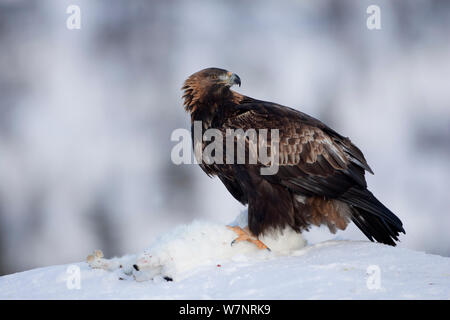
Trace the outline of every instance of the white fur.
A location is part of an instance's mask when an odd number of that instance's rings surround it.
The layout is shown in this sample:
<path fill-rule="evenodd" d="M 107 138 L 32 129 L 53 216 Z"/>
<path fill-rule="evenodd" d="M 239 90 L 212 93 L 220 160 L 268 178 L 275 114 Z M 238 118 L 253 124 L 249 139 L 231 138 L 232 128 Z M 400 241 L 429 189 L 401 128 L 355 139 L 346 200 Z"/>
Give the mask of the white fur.
<path fill-rule="evenodd" d="M 233 261 L 260 260 L 272 259 L 278 256 L 287 255 L 304 247 L 306 242 L 301 235 L 289 228 L 276 233 L 259 238 L 272 250 L 260 250 L 254 244 L 244 241 L 231 246 L 231 242 L 237 237 L 235 232 L 220 224 L 200 221 L 195 221 L 191 224 L 179 226 L 158 238 L 155 243 L 142 253 L 136 256 L 129 256 L 121 258 L 104 259 L 102 255 L 96 254 L 87 260 L 92 268 L 99 268 L 111 271 L 118 268 L 122 269 L 125 275 L 132 274 L 136 280 L 140 281 L 152 279 L 156 277 L 168 277 L 176 281 L 196 272 L 202 267 L 216 267 L 221 264 L 232 263 Z M 247 211 L 239 215 L 231 225 L 243 227 L 247 226 Z M 135 263 L 139 271 L 132 268 Z"/>

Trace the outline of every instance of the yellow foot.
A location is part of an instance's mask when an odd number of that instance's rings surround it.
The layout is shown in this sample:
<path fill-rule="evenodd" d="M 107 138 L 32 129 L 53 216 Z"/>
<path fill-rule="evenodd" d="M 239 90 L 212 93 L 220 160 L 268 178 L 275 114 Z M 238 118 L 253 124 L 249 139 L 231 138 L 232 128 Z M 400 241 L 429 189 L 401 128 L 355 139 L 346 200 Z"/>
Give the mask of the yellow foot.
<path fill-rule="evenodd" d="M 242 241 L 246 241 L 250 242 L 254 244 L 260 249 L 267 249 L 268 251 L 272 251 L 265 244 L 256 238 L 252 237 L 248 228 L 249 227 L 247 227 L 243 229 L 237 226 L 228 226 L 226 227 L 233 231 L 239 236 L 231 242 L 231 245 Z"/>

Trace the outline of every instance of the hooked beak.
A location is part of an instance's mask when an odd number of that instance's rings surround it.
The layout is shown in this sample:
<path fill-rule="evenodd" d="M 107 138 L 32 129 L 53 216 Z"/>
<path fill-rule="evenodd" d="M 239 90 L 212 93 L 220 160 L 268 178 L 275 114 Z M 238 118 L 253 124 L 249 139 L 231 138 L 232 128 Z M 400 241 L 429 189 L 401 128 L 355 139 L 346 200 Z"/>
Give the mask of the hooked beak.
<path fill-rule="evenodd" d="M 229 78 L 228 83 L 228 84 L 230 87 L 236 84 L 240 86 L 239 87 L 241 86 L 241 82 L 240 78 L 237 74 L 233 73 L 232 73 Z"/>

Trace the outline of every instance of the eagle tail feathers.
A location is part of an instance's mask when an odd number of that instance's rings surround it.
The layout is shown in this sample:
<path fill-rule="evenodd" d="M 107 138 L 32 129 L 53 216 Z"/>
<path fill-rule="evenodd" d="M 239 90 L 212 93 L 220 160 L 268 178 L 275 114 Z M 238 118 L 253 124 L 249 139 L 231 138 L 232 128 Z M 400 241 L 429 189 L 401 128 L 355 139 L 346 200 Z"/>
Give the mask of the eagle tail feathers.
<path fill-rule="evenodd" d="M 385 206 L 367 189 L 360 189 L 352 188 L 341 197 L 341 200 L 351 205 L 353 211 L 352 214 L 352 220 L 365 235 L 372 241 L 376 240 L 378 242 L 394 246 L 397 244 L 394 242 L 398 240 L 399 233 L 405 233 L 401 220 L 391 211 Z"/>

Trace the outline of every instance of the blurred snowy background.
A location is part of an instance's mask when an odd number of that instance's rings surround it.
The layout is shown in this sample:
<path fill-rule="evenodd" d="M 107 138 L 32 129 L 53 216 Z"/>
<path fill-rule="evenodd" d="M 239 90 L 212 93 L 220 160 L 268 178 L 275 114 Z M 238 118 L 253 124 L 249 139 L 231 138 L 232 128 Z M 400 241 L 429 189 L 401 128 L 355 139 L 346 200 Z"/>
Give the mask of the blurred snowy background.
<path fill-rule="evenodd" d="M 231 222 L 242 209 L 217 179 L 209 179 L 196 165 L 172 165 L 170 133 L 177 128 L 189 128 L 189 120 L 182 107 L 180 86 L 187 76 L 205 67 L 216 66 L 236 72 L 242 80 L 241 94 L 292 106 L 319 118 L 354 141 L 364 152 L 376 176 L 367 176 L 370 189 L 403 220 L 407 233 L 400 246 L 442 255 L 450 255 L 450 25 L 450 1 L 333 1 L 329 0 L 309 1 L 146 1 L 104 0 L 38 1 L 0 0 L 0 275 L 47 265 L 81 261 L 97 247 L 108 256 L 139 252 L 150 245 L 156 236 L 180 224 L 200 218 L 223 223 Z M 333 238 L 366 239 L 356 227 L 332 236 L 327 230 L 315 229 L 304 236 L 312 242 Z M 68 30 L 66 9 L 71 3 L 81 7 L 81 30 Z M 381 30 L 368 30 L 366 9 L 372 3 L 381 7 Z"/>

